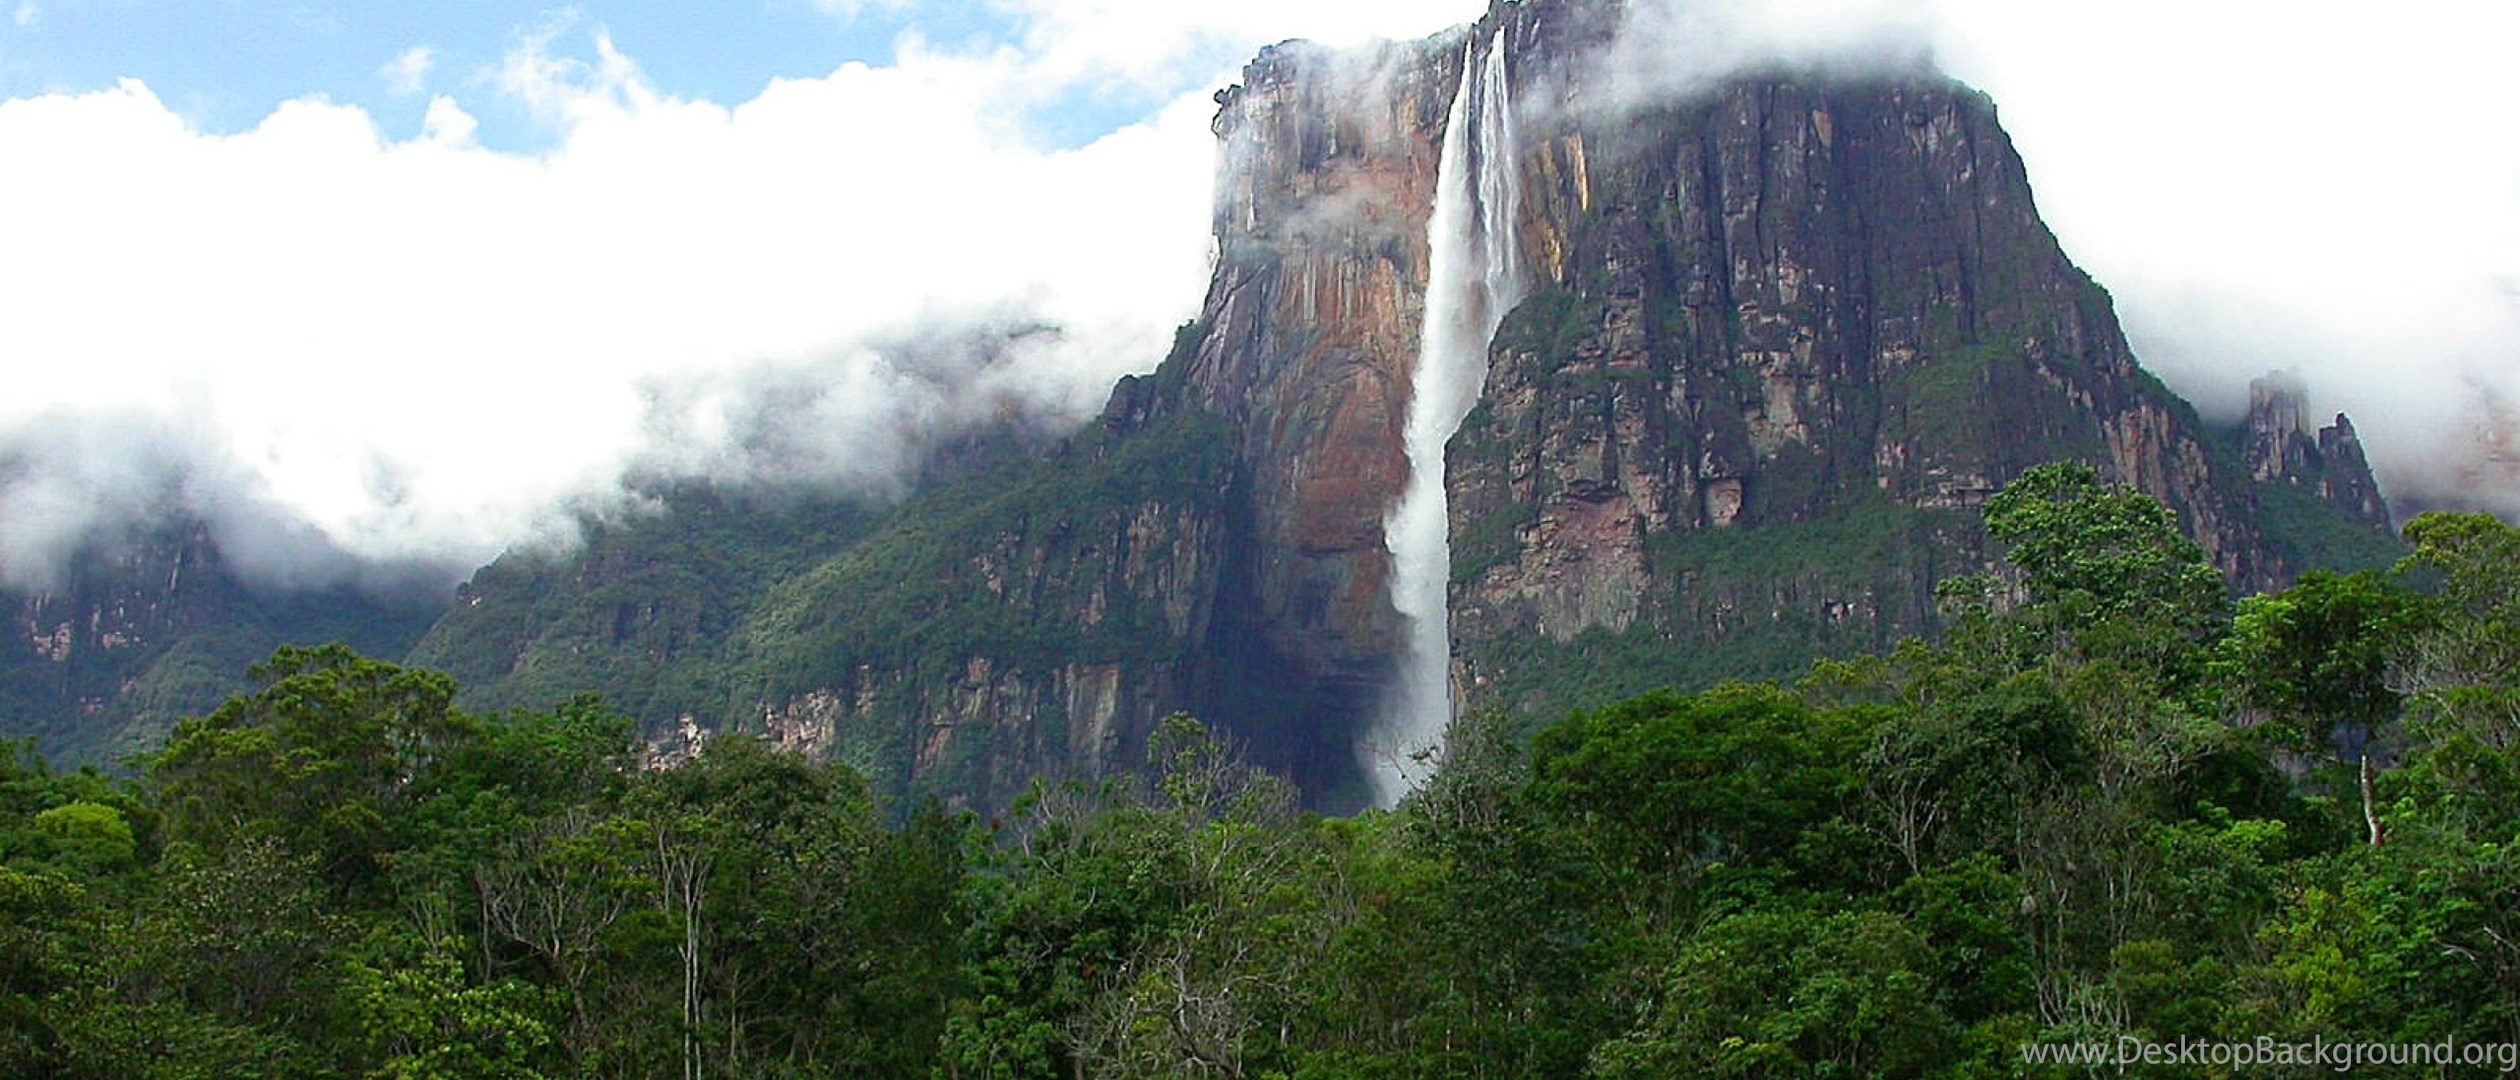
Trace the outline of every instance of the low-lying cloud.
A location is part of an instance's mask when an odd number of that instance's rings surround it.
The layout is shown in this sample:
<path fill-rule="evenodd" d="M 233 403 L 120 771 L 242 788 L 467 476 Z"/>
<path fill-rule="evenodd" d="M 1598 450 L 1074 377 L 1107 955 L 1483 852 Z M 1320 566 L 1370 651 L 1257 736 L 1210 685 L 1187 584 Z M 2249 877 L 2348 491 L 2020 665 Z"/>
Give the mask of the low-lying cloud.
<path fill-rule="evenodd" d="M 82 532 L 158 508 L 173 482 L 198 512 L 274 514 L 356 559 L 476 565 L 513 541 L 567 530 L 572 511 L 600 503 L 630 467 L 665 462 L 740 478 L 808 473 L 880 491 L 923 436 L 972 414 L 955 377 L 991 382 L 996 409 L 1071 415 L 1093 406 L 1081 389 L 1151 365 L 1203 285 L 1207 110 L 1183 105 L 1075 150 L 1039 150 L 1020 136 L 1024 65 L 1010 57 L 930 57 L 779 84 L 735 108 L 663 97 L 606 44 L 587 62 L 556 56 L 539 40 L 515 53 L 497 78 L 561 132 L 551 151 L 526 157 L 473 145 L 470 117 L 449 98 L 433 101 L 423 135 L 395 141 L 359 109 L 301 99 L 241 135 L 200 134 L 143 86 L 0 103 L 0 145 L 14 166 L 0 177 L 0 346 L 14 372 L 0 414 L 17 462 L 0 509 L 0 582 L 46 587 Z M 1010 320 L 1057 329 L 993 348 L 990 362 L 925 379 L 919 349 Z M 239 566 L 287 569 L 313 552 L 230 552 Z M 816 385 L 812 409 L 782 413 L 770 387 Z M 764 438 L 764 425 L 811 428 L 811 438 Z"/>
<path fill-rule="evenodd" d="M 1197 9 L 1149 0 L 1009 0 L 1005 40 L 938 48 L 905 34 L 892 63 L 775 82 L 739 105 L 680 99 L 658 88 L 596 28 L 560 21 L 528 28 L 493 70 L 448 72 L 424 44 L 382 61 L 377 74 L 402 93 L 465 87 L 429 98 L 421 132 L 389 135 L 367 111 L 308 96 L 237 134 L 204 133 L 144 84 L 0 102 L 0 348 L 13 373 L 0 416 L 0 586 L 52 588 L 79 545 L 170 509 L 213 522 L 231 563 L 259 582 L 291 586 L 359 580 L 367 566 L 421 567 L 444 582 L 516 543 L 567 542 L 579 514 L 630 504 L 629 482 L 669 474 L 880 495 L 896 492 L 929 445 L 981 423 L 1069 424 L 1090 414 L 1119 375 L 1152 367 L 1203 289 L 1213 157 L 1208 92 L 1270 31 L 1338 39 L 1423 33 L 1447 22 L 1450 4 L 1292 3 Z M 1145 119 L 1075 147 L 1041 136 L 1044 119 L 1075 103 L 1122 103 Z M 530 114 L 551 137 L 540 153 L 497 152 L 475 142 L 475 109 Z"/>
<path fill-rule="evenodd" d="M 11 373 L 0 416 L 0 585 L 48 588 L 84 539 L 172 507 L 211 524 L 234 566 L 281 586 L 355 582 L 378 566 L 425 567 L 442 582 L 517 542 L 567 540 L 576 514 L 626 504 L 625 478 L 666 474 L 888 494 L 933 441 L 1006 418 L 1053 426 L 1088 415 L 1116 376 L 1152 366 L 1203 287 L 1213 163 L 1209 93 L 1259 44 L 1285 37 L 1416 37 L 1478 14 L 1459 2 L 1180 5 L 1159 0 L 1001 0 L 1008 40 L 942 51 L 906 36 L 894 62 L 775 83 L 738 105 L 666 94 L 590 26 L 543 26 L 490 71 L 449 71 L 425 48 L 379 59 L 379 75 L 430 99 L 419 133 L 385 133 L 368 112 L 310 96 L 235 134 L 204 133 L 143 84 L 0 102 L 0 352 Z M 2500 134 L 2520 79 L 2498 54 L 2515 15 L 2437 0 L 2327 21 L 2266 0 L 2197 6 L 2149 0 L 2067 6 L 1943 0 L 1925 10 L 1873 0 L 1640 0 L 1633 14 L 1654 49 L 1622 60 L 1622 78 L 1659 93 L 1754 57 L 1905 58 L 1923 49 L 1997 98 L 2066 250 L 2111 288 L 2144 360 L 2210 411 L 2235 412 L 2252 375 L 2298 368 L 2321 407 L 2351 410 L 2394 498 L 2520 507 L 2511 404 L 2520 401 L 2520 145 Z M 1076 101 L 1126 104 L 1147 120 L 1069 148 L 1041 135 L 1044 114 Z M 533 114 L 551 135 L 539 153 L 491 151 L 472 137 L 483 104 Z"/>

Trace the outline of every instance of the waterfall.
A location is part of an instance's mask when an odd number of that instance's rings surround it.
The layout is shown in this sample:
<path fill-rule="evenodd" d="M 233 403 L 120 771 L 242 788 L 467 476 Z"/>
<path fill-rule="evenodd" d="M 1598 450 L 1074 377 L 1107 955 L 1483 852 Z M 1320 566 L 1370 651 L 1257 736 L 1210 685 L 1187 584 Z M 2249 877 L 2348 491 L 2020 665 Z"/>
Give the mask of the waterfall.
<path fill-rule="evenodd" d="M 1359 750 L 1377 805 L 1390 807 L 1438 766 L 1453 714 L 1447 591 L 1450 571 L 1445 447 L 1481 394 L 1491 340 L 1501 319 L 1526 290 L 1512 228 L 1521 202 L 1502 27 L 1480 58 L 1475 38 L 1466 45 L 1462 78 L 1448 112 L 1429 227 L 1429 268 L 1422 329 L 1404 435 L 1408 479 L 1402 496 L 1385 520 L 1385 540 L 1393 559 L 1392 598 L 1407 627 L 1398 678 Z"/>

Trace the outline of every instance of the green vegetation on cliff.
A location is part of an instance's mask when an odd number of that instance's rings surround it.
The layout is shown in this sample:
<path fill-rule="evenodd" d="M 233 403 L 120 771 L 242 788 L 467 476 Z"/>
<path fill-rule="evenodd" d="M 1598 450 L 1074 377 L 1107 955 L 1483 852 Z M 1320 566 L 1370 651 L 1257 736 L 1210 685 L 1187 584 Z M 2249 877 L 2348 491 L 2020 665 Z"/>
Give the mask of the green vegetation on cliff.
<path fill-rule="evenodd" d="M 410 654 L 410 663 L 449 671 L 464 682 L 467 704 L 477 708 L 543 707 L 598 688 L 631 716 L 664 717 L 718 708 L 729 641 L 761 591 L 800 573 L 879 527 L 884 511 L 860 502 L 723 491 L 695 483 L 661 491 L 652 504 L 617 518 L 585 521 L 583 547 L 572 551 L 514 551 L 479 571 L 460 591 L 457 605 Z"/>
<path fill-rule="evenodd" d="M 909 793 L 915 729 L 944 713 L 940 702 L 979 658 L 1002 670 L 1036 677 L 1065 665 L 1188 660 L 1198 629 L 1156 584 L 1129 579 L 1132 544 L 1166 544 L 1215 519 L 1235 478 L 1229 431 L 1209 416 L 1185 409 L 1123 433 L 1097 425 L 1043 450 L 1007 444 L 890 507 L 828 497 L 775 500 L 696 487 L 665 491 L 651 510 L 589 525 L 584 549 L 562 555 L 514 552 L 477 574 L 454 609 L 410 655 L 410 663 L 446 669 L 465 683 L 464 704 L 475 709 L 547 708 L 576 694 L 599 691 L 653 728 L 687 716 L 705 729 L 756 730 L 764 715 L 810 693 L 870 698 L 880 714 L 844 717 L 829 738 L 891 797 Z M 920 789 L 989 799 L 988 761 L 973 758 L 954 768 L 927 770 Z M 1063 726 L 1056 715 L 1033 718 L 1043 727 Z"/>
<path fill-rule="evenodd" d="M 1152 507 L 1202 512 L 1220 502 L 1233 481 L 1232 445 L 1224 426 L 1198 414 L 1183 414 L 1126 438 L 1088 436 L 1065 445 L 1049 460 L 1016 462 L 924 493 L 866 539 L 770 590 L 744 629 L 764 692 L 775 696 L 830 686 L 861 663 L 909 672 L 939 663 L 957 666 L 975 654 L 1022 667 L 1170 657 L 1183 648 L 1155 600 L 1107 585 L 1131 519 Z M 1088 596 L 1099 596 L 1101 608 L 1089 615 Z"/>
<path fill-rule="evenodd" d="M 438 616 L 434 605 L 406 594 L 377 595 L 349 587 L 248 587 L 224 569 L 207 533 L 197 525 L 163 523 L 97 541 L 74 561 L 67 579 L 50 592 L 0 594 L 15 620 L 15 639 L 0 654 L 0 737 L 35 739 L 54 759 L 117 768 L 134 755 L 156 748 L 179 718 L 208 710 L 246 685 L 240 677 L 247 667 L 284 643 L 341 640 L 378 655 L 401 656 Z"/>
<path fill-rule="evenodd" d="M 1494 681 L 1481 696 L 1526 717 L 1552 717 L 1574 709 L 1597 708 L 1659 688 L 1705 689 L 1729 680 L 1788 680 L 1824 657 L 1842 658 L 1886 648 L 1904 633 L 1904 612 L 1930 608 L 1934 581 L 1973 567 L 1979 529 L 1973 514 L 1900 507 L 1876 496 L 1810 521 L 1782 521 L 1723 529 L 1660 533 L 1647 536 L 1646 553 L 1655 579 L 1674 586 L 1642 595 L 1634 622 L 1619 632 L 1596 626 L 1563 641 L 1540 635 L 1512 635 L 1459 645 L 1467 662 Z"/>

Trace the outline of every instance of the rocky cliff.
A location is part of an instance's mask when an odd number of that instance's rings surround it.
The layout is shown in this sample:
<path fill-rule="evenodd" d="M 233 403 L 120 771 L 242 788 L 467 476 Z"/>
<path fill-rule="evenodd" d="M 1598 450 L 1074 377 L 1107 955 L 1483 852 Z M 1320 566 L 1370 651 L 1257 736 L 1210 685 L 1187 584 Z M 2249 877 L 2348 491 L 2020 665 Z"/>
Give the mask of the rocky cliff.
<path fill-rule="evenodd" d="M 2022 468 L 2061 457 L 2082 460 L 2171 504 L 2239 587 L 2270 585 L 2315 562 L 2370 555 L 2320 537 L 2369 537 L 2386 513 L 2342 421 L 2322 432 L 2271 408 L 2264 440 L 2219 435 L 2135 362 L 2103 291 L 2070 263 L 2039 219 L 2023 169 L 1985 97 L 1925 69 L 1837 77 L 1773 67 L 1654 97 L 1602 66 L 1623 30 L 1620 6 L 1598 0 L 1531 0 L 1434 39 L 1343 53 L 1293 42 L 1263 51 L 1218 99 L 1217 259 L 1205 304 L 1157 372 L 1118 385 L 1099 422 L 1055 448 L 1025 450 L 887 510 L 763 511 L 709 501 L 619 529 L 568 560 L 512 557 L 486 571 L 413 659 L 447 666 L 485 703 L 606 689 L 672 742 L 714 727 L 750 730 L 859 763 L 888 791 L 1000 803 L 1041 775 L 1094 775 L 1136 763 L 1155 721 L 1179 708 L 1223 724 L 1332 810 L 1363 801 L 1355 740 L 1390 683 L 1402 636 L 1383 521 L 1409 476 L 1402 443 L 1429 286 L 1430 226 L 1452 104 L 1472 61 L 1499 47 L 1514 106 L 1512 152 L 1482 155 L 1520 194 L 1509 247 L 1532 291 L 1494 334 L 1483 400 L 1453 437 L 1447 462 L 1457 689 L 1468 704 L 1547 711 L 1662 684 L 1794 673 L 1817 654 L 1880 646 L 1933 627 L 1933 583 L 1988 563 L 1974 508 Z M 740 560 L 693 536 L 768 531 Z"/>
<path fill-rule="evenodd" d="M 839 500 L 765 500 L 744 492 L 682 487 L 657 492 L 654 512 L 590 524 L 585 549 L 569 554 L 514 552 L 475 575 L 452 610 L 411 653 L 411 661 L 455 674 L 471 708 L 540 707 L 590 689 L 641 720 L 667 757 L 712 731 L 737 730 L 851 762 L 895 799 L 937 796 L 962 805 L 1001 806 L 1037 777 L 1093 777 L 1136 763 L 1146 737 L 1166 714 L 1226 695 L 1234 643 L 1219 640 L 1214 604 L 1237 570 L 1238 470 L 1228 429 L 1204 413 L 1130 416 L 1121 393 L 1109 418 L 1049 448 L 1009 440 L 935 476 L 909 501 L 889 508 Z"/>
<path fill-rule="evenodd" d="M 207 712 L 227 696 L 248 688 L 247 669 L 283 644 L 313 645 L 341 641 L 379 656 L 399 656 L 439 614 L 434 605 L 340 589 L 289 592 L 248 588 L 230 572 L 208 532 L 199 522 L 171 519 L 95 537 L 68 562 L 56 586 L 0 594 L 0 607 L 9 617 L 9 634 L 0 654 L 0 736 L 33 738 L 46 757 L 60 765 L 115 765 L 134 754 L 155 749 L 177 719 Z"/>
<path fill-rule="evenodd" d="M 2251 381 L 2250 402 L 2242 426 L 2245 436 L 2245 459 L 2254 480 L 2304 489 L 2365 526 L 2386 531 L 2392 525 L 2389 508 L 2375 484 L 2361 444 L 2349 418 L 2339 413 L 2329 425 L 2313 428 L 2309 420 L 2306 388 L 2297 375 L 2278 372 Z"/>
<path fill-rule="evenodd" d="M 2237 586 L 2271 586 L 2303 567 L 2258 525 L 2260 490 L 2304 483 L 2305 470 L 2252 476 L 2131 354 L 2104 292 L 2070 263 L 2039 219 L 2024 170 L 1986 97 L 1923 69 L 1840 78 L 1782 68 L 1751 71 L 1684 95 L 1637 101 L 1602 63 L 1622 29 L 1620 5 L 1579 0 L 1500 4 L 1474 29 L 1403 47 L 1346 55 L 1291 44 L 1265 51 L 1220 99 L 1219 263 L 1177 399 L 1224 415 L 1241 430 L 1263 576 L 1245 614 L 1292 684 L 1325 687 L 1314 707 L 1346 713 L 1317 730 L 1354 730 L 1393 648 L 1390 605 L 1374 601 L 1390 567 L 1379 525 L 1405 479 L 1397 445 L 1426 283 L 1428 202 L 1449 100 L 1477 43 L 1502 41 L 1518 107 L 1519 257 L 1540 288 L 1496 334 L 1484 402 L 1453 439 L 1449 464 L 1458 689 L 1467 701 L 1543 709 L 1668 681 L 1791 672 L 1817 651 L 1877 646 L 1932 627 L 1932 582 L 1985 564 L 1973 508 L 2014 474 L 2043 460 L 2079 459 L 2170 504 Z M 2310 439 L 2324 529 L 2387 519 L 2343 419 Z"/>

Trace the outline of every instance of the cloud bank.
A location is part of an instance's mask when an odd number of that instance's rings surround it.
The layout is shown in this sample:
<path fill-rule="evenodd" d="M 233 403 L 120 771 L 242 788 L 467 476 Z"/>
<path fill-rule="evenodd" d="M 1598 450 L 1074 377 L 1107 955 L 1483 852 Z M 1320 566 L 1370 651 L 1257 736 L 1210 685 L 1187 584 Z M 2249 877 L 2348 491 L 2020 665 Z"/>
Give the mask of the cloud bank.
<path fill-rule="evenodd" d="M 232 562 L 267 584 L 332 584 L 373 563 L 426 566 L 448 581 L 514 543 L 567 540 L 577 514 L 625 504 L 624 477 L 676 475 L 879 493 L 895 490 L 926 444 L 984 421 L 1070 422 L 1092 412 L 1119 374 L 1151 368 L 1203 289 L 1213 160 L 1208 93 L 1266 33 L 1311 33 L 1333 40 L 1429 32 L 1454 5 L 1302 2 L 1201 11 L 1143 0 L 1014 0 L 1007 39 L 941 49 L 905 34 L 890 65 L 846 64 L 823 78 L 780 80 L 738 105 L 680 99 L 660 90 L 599 29 L 562 22 L 528 29 L 494 70 L 443 72 L 419 44 L 376 69 L 398 93 L 460 83 L 547 126 L 550 147 L 529 155 L 478 146 L 473 112 L 455 96 L 433 96 L 417 136 L 388 136 L 365 110 L 306 96 L 237 135 L 204 134 L 142 84 L 0 102 L 0 236 L 0 348 L 12 375 L 0 417 L 0 585 L 51 588 L 82 538 L 172 508 L 211 522 Z M 1117 101 L 1142 119 L 1072 148 L 1040 136 L 1043 116 L 1082 102 Z"/>
<path fill-rule="evenodd" d="M 835 482 L 884 483 L 910 412 L 940 411 L 953 386 L 906 398 L 898 345 L 927 325 L 1024 319 L 1049 327 L 993 361 L 1026 408 L 1073 414 L 1096 385 L 1161 356 L 1170 320 L 1197 301 L 1208 176 L 1204 111 L 1183 106 L 1073 151 L 1043 152 L 1015 134 L 1023 65 L 1010 59 L 922 57 L 894 68 L 845 67 L 825 79 L 780 83 L 734 108 L 662 97 L 600 39 L 593 60 L 572 60 L 530 42 L 495 77 L 563 134 L 540 156 L 493 153 L 470 143 L 471 117 L 447 97 L 432 102 L 424 134 L 396 142 L 357 109 L 301 99 L 234 137 L 197 134 L 143 86 L 0 103 L 0 148 L 27 167 L 0 176 L 0 342 L 14 374 L 0 416 L 21 451 L 1 535 L 45 540 L 0 545 L 0 581 L 40 587 L 58 578 L 69 535 L 160 504 L 171 477 L 185 509 L 216 519 L 246 507 L 277 512 L 360 559 L 476 565 L 513 541 L 567 529 L 571 509 L 606 499 L 633 462 L 676 462 L 737 479 L 796 470 L 793 440 L 741 443 L 748 418 L 709 415 L 755 399 L 747 385 L 814 374 L 818 401 L 799 413 Z"/>
<path fill-rule="evenodd" d="M 999 0 L 1004 34 L 946 48 L 906 34 L 892 63 L 779 82 L 736 104 L 681 99 L 658 88 L 595 27 L 558 24 L 527 32 L 494 69 L 450 71 L 424 43 L 382 61 L 375 76 L 430 102 L 420 132 L 389 135 L 366 111 L 307 96 L 237 134 L 205 134 L 143 84 L 0 102 L 0 351 L 10 376 L 0 418 L 0 585 L 47 587 L 83 537 L 172 508 L 210 522 L 233 562 L 266 583 L 330 585 L 380 564 L 426 567 L 443 582 L 518 542 L 566 540 L 576 513 L 625 504 L 624 476 L 670 474 L 887 493 L 929 441 L 1008 416 L 1056 424 L 1091 412 L 1114 377 L 1153 365 L 1202 289 L 1213 162 L 1209 94 L 1261 43 L 1300 35 L 1332 43 L 1421 36 L 1479 13 L 1463 2 L 1178 5 L 1160 0 Z M 2322 407 L 2352 410 L 2394 499 L 2468 498 L 2520 513 L 2512 415 L 2520 396 L 2520 144 L 2499 135 L 2520 80 L 2495 52 L 2520 29 L 2497 7 L 2428 0 L 2347 19 L 2262 0 L 2047 5 L 1941 0 L 1925 8 L 1876 0 L 1647 0 L 1636 7 L 1654 49 L 1620 60 L 1625 76 L 1659 93 L 1753 55 L 1863 57 L 1925 49 L 1998 99 L 2066 249 L 2114 291 L 2141 356 L 2210 411 L 2235 411 L 2250 376 L 2298 368 Z M 530 112 L 550 135 L 539 153 L 495 152 L 472 138 L 483 107 Z M 1058 116 L 1095 109 L 1143 119 L 1087 141 L 1055 138 Z"/>

